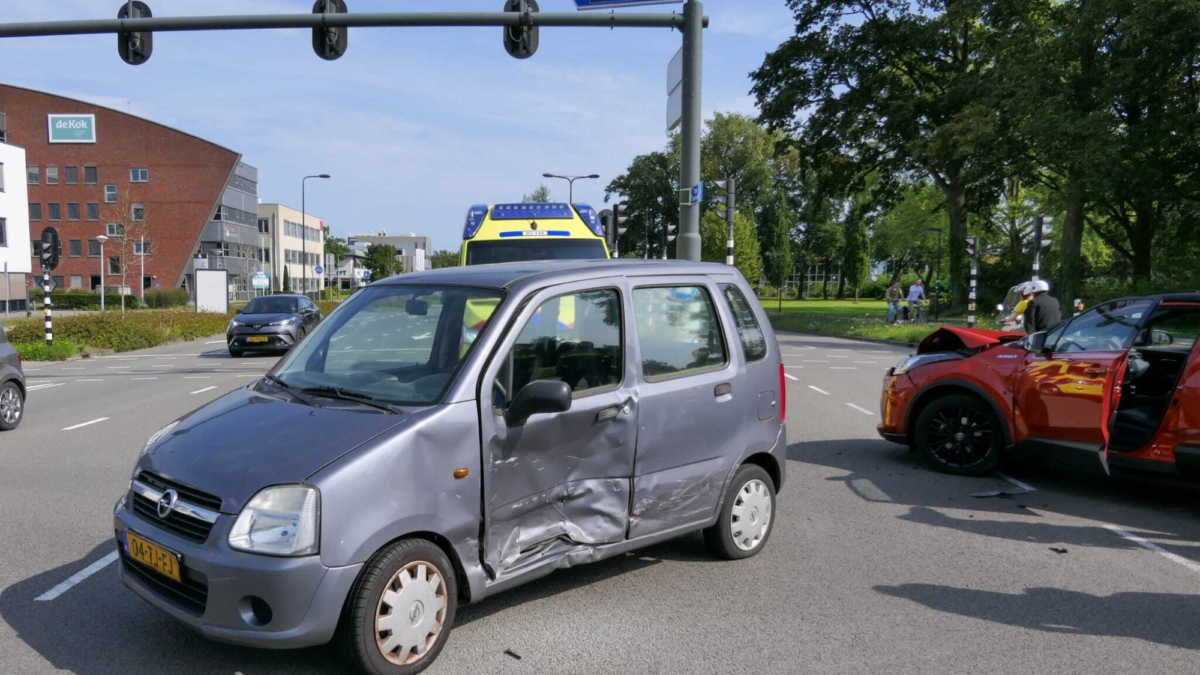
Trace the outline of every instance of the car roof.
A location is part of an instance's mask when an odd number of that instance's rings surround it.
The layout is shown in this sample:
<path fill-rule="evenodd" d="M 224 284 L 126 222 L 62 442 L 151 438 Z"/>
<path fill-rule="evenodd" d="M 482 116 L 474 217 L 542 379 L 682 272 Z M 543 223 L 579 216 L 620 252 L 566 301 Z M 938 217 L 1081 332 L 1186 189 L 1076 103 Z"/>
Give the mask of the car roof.
<path fill-rule="evenodd" d="M 371 285 L 447 284 L 511 289 L 525 281 L 552 282 L 565 282 L 610 276 L 641 276 L 695 274 L 728 276 L 736 274 L 736 268 L 721 264 L 671 260 L 611 259 L 562 260 L 519 262 L 445 268 L 396 276 L 376 282 Z"/>
<path fill-rule="evenodd" d="M 1200 303 L 1200 291 L 1182 291 L 1176 292 L 1144 295 L 1121 297 L 1096 303 L 1097 306 L 1105 305 L 1116 302 L 1136 300 L 1149 300 L 1165 302 L 1173 302 Z"/>

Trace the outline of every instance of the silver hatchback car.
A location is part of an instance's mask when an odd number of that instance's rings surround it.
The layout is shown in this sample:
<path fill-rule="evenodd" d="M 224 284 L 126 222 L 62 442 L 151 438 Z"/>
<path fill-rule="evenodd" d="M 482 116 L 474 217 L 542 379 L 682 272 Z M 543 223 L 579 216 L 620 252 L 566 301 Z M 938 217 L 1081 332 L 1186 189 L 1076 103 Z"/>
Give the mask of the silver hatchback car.
<path fill-rule="evenodd" d="M 7 338 L 4 329 L 0 326 L 0 431 L 14 430 L 20 423 L 23 417 L 26 388 L 21 358 L 19 354 Z"/>
<path fill-rule="evenodd" d="M 216 400 L 154 433 L 139 456 L 128 493 L 116 505 L 114 521 L 123 582 L 147 602 L 215 640 L 268 648 L 302 647 L 337 640 L 364 673 L 416 673 L 430 665 L 447 641 L 458 607 L 573 565 L 593 562 L 701 529 L 709 548 L 722 559 L 742 559 L 763 550 L 775 522 L 775 498 L 785 478 L 785 392 L 779 348 L 751 288 L 735 268 L 715 264 L 598 260 L 503 264 L 430 271 L 377 282 L 346 300 L 261 380 Z"/>

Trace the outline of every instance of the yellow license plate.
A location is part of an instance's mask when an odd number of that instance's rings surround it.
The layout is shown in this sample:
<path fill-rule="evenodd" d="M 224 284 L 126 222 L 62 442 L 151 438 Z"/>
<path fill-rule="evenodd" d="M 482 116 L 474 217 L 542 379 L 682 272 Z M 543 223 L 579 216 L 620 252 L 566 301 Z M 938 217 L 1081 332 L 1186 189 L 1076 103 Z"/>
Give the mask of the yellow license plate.
<path fill-rule="evenodd" d="M 131 558 L 178 582 L 181 581 L 179 561 L 176 555 L 131 533 L 125 532 L 126 549 Z"/>
<path fill-rule="evenodd" d="M 252 336 L 247 338 L 247 343 L 268 343 L 268 337 L 264 336 Z"/>

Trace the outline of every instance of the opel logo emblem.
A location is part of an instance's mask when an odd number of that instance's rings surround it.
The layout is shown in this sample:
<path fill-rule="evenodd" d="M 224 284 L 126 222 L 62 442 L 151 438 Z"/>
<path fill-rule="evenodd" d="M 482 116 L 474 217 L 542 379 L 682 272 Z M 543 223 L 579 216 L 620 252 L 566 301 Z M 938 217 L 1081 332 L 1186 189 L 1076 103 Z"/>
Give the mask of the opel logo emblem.
<path fill-rule="evenodd" d="M 178 498 L 177 492 L 172 488 L 162 494 L 157 504 L 157 513 L 160 518 L 165 519 L 173 512 Z"/>

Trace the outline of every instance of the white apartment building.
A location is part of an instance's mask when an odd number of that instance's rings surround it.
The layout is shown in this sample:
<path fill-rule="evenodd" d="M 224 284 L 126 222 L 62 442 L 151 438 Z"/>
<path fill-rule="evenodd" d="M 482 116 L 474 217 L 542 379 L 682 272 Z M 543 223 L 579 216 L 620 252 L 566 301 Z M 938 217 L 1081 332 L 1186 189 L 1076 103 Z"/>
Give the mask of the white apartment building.
<path fill-rule="evenodd" d="M 285 271 L 292 292 L 313 294 L 322 291 L 325 286 L 325 270 L 319 273 L 315 270 L 324 263 L 325 222 L 318 215 L 306 214 L 282 204 L 264 203 L 258 205 L 258 220 L 260 232 L 269 235 L 270 249 L 263 252 L 264 266 L 270 277 L 271 290 L 277 292 L 284 290 Z"/>
<path fill-rule="evenodd" d="M 355 243 L 385 245 L 390 245 L 396 248 L 401 265 L 401 273 L 408 273 L 424 271 L 430 268 L 429 258 L 432 250 L 432 241 L 430 237 L 413 233 L 389 236 L 384 230 L 374 234 L 352 234 L 347 238 L 348 243 Z"/>
<path fill-rule="evenodd" d="M 28 304 L 28 277 L 33 270 L 31 236 L 40 236 L 40 231 L 34 235 L 30 234 L 29 217 L 28 190 L 26 180 L 26 154 L 24 148 L 4 143 L 5 135 L 4 115 L 0 112 L 0 316 L 6 310 L 12 312 L 33 309 Z"/>

